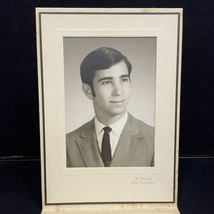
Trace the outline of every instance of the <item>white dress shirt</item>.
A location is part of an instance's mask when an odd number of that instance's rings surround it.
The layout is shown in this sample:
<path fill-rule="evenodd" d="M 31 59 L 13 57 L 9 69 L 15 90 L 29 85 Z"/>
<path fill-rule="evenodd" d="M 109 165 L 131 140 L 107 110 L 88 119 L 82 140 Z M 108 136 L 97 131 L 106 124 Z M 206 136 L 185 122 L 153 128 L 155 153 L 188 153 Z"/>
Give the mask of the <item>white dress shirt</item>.
<path fill-rule="evenodd" d="M 112 158 L 113 156 L 115 151 L 121 134 L 126 123 L 128 118 L 128 113 L 126 112 L 124 116 L 121 119 L 114 123 L 109 126 L 112 129 L 110 133 L 109 132 L 110 138 L 111 152 Z M 95 129 L 97 137 L 98 145 L 100 151 L 101 153 L 102 141 L 104 132 L 103 128 L 106 127 L 106 126 L 99 122 L 97 118 L 95 116 Z"/>

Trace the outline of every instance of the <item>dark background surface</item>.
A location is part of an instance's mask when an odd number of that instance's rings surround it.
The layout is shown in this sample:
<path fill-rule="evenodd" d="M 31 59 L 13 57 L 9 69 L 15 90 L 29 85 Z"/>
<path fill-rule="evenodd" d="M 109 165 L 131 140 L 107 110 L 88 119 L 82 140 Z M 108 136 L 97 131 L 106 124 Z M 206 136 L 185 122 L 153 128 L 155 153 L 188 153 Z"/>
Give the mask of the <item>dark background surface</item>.
<path fill-rule="evenodd" d="M 214 170 L 214 139 L 214 70 L 214 4 L 214 0 L 201 1 L 197 0 L 191 1 L 184 0 L 176 1 L 167 0 L 163 1 L 147 0 L 122 0 L 117 1 L 109 0 L 102 1 L 94 0 L 71 0 L 0 0 L 0 69 L 0 124 L 1 128 L 0 159 L 0 209 L 0 213 L 29 213 L 30 207 L 34 207 L 35 213 L 39 213 L 41 207 L 40 184 L 40 161 L 38 95 L 36 46 L 35 7 L 122 7 L 145 8 L 156 7 L 167 8 L 180 7 L 184 9 L 182 73 L 181 109 L 180 126 L 180 171 L 179 184 L 180 188 L 179 195 L 179 205 L 184 213 L 214 213 L 214 198 L 211 193 L 210 186 L 213 190 Z M 204 206 L 199 206 L 200 202 Z"/>

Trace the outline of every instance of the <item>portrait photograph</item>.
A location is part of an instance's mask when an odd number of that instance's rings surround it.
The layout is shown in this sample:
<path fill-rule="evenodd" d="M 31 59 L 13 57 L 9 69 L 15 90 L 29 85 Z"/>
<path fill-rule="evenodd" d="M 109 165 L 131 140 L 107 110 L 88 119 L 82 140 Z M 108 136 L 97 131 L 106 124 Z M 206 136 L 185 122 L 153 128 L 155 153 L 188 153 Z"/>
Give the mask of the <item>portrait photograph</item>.
<path fill-rule="evenodd" d="M 177 183 L 179 127 L 181 41 L 182 25 L 180 9 L 153 10 L 135 9 L 102 9 L 39 8 L 36 10 L 37 28 L 38 72 L 40 123 L 41 167 L 43 214 L 55 209 L 64 211 L 85 213 L 95 210 L 100 214 L 103 209 L 121 212 L 124 206 L 131 212 L 143 212 L 148 208 L 154 213 L 166 206 L 171 213 L 179 213 L 177 207 Z M 134 203 L 137 207 L 132 207 L 130 203 Z"/>
<path fill-rule="evenodd" d="M 114 167 L 150 167 L 154 166 L 155 153 L 154 150 L 154 134 L 155 130 L 154 125 L 155 89 L 156 49 L 156 37 L 143 37 L 141 38 L 64 38 L 63 44 L 64 50 L 65 88 L 65 101 L 66 141 L 67 167 L 101 167 L 105 166 Z M 109 127 L 111 130 L 108 135 L 109 141 L 109 147 L 105 150 L 102 140 L 105 144 L 104 127 Z M 105 164 L 105 158 L 109 163 Z"/>

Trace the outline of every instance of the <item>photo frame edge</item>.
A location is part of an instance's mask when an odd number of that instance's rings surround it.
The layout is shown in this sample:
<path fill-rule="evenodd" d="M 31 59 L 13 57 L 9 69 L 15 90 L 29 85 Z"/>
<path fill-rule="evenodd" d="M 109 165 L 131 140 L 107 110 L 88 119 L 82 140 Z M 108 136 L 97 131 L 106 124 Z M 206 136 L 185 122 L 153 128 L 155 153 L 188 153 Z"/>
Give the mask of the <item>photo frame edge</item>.
<path fill-rule="evenodd" d="M 72 209 L 75 214 L 77 208 L 80 212 L 85 213 L 96 213 L 95 210 L 98 209 L 97 213 L 100 213 L 100 207 L 102 211 L 103 210 L 107 210 L 116 209 L 118 213 L 130 213 L 132 208 L 135 213 L 142 213 L 142 211 L 146 213 L 156 212 L 159 213 L 179 213 L 177 206 L 178 198 L 178 178 L 179 156 L 179 127 L 180 123 L 179 119 L 180 115 L 180 101 L 181 79 L 181 66 L 182 44 L 183 13 L 183 9 L 181 8 L 142 8 L 105 8 L 36 8 L 36 28 L 37 50 L 38 79 L 39 108 L 40 132 L 40 142 L 41 164 L 41 171 L 42 193 L 42 200 L 43 214 L 50 213 L 55 213 L 58 209 L 57 213 L 66 213 L 65 210 L 72 214 Z M 39 23 L 40 21 L 40 13 L 57 12 L 98 12 L 100 13 L 105 12 L 122 12 L 129 13 L 144 12 L 148 13 L 153 12 L 158 12 L 162 13 L 167 12 L 175 12 L 180 14 L 180 31 L 178 40 L 179 40 L 178 72 L 177 94 L 176 127 L 176 157 L 175 170 L 176 174 L 175 183 L 175 203 L 157 203 L 144 205 L 132 203 L 123 204 L 123 203 L 115 205 L 108 204 L 104 205 L 104 207 L 99 204 L 94 205 L 86 206 L 88 210 L 85 210 L 85 205 L 64 205 L 60 205 L 56 206 L 46 204 L 46 197 L 44 189 L 45 187 L 45 171 L 44 173 L 45 168 L 44 151 L 45 151 L 44 144 L 44 126 L 43 103 L 42 80 L 41 81 L 42 71 L 41 67 L 42 65 L 40 27 Z M 82 212 L 81 210 L 79 206 L 83 207 Z M 133 204 L 136 204 L 135 209 L 133 205 Z M 123 209 L 126 208 L 127 210 Z"/>

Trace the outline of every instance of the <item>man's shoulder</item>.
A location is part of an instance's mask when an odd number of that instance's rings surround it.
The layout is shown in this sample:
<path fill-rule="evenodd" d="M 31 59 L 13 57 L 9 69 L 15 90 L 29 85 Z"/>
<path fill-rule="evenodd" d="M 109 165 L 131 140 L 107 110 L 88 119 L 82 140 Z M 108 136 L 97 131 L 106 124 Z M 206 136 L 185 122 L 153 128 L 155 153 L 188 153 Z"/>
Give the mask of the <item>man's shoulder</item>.
<path fill-rule="evenodd" d="M 151 126 L 141 120 L 140 120 L 136 118 L 130 114 L 129 113 L 129 118 L 130 124 L 138 129 L 139 132 L 145 134 L 145 133 L 152 134 L 154 133 L 154 127 Z"/>
<path fill-rule="evenodd" d="M 70 132 L 66 134 L 66 138 L 68 139 L 71 138 L 69 139 L 73 138 L 77 138 L 81 136 L 80 135 L 86 131 L 90 128 L 91 128 L 94 123 L 94 119 L 93 119 L 89 121 L 73 131 Z"/>

